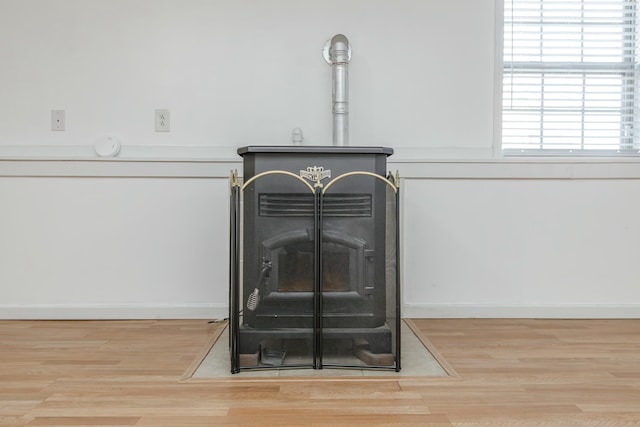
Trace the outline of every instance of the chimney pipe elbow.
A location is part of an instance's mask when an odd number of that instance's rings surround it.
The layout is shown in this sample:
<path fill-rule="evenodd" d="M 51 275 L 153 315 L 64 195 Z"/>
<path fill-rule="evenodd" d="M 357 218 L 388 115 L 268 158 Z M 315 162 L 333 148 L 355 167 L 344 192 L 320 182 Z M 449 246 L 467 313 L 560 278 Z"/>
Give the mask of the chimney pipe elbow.
<path fill-rule="evenodd" d="M 343 34 L 337 34 L 331 39 L 329 51 L 329 55 L 330 59 L 333 64 L 348 63 L 350 59 L 350 48 L 348 39 Z"/>

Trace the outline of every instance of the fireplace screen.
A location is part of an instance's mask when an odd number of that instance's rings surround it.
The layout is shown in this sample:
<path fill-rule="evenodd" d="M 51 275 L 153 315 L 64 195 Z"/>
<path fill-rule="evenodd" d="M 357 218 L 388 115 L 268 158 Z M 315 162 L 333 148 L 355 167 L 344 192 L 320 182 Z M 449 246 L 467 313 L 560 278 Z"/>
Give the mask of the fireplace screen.
<path fill-rule="evenodd" d="M 231 177 L 230 284 L 230 338 L 231 372 L 258 369 L 350 367 L 400 370 L 398 242 L 398 178 L 369 171 L 349 171 L 330 179 L 308 179 L 285 169 L 266 170 L 246 174 L 242 185 L 234 172 Z"/>

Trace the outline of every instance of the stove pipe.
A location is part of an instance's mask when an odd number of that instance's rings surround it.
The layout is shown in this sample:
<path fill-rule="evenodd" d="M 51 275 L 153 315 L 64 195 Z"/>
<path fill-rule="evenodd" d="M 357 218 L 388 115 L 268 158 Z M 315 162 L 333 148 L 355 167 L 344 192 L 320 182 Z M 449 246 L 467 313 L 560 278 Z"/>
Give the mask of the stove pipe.
<path fill-rule="evenodd" d="M 332 108 L 333 120 L 333 146 L 347 146 L 349 137 L 348 120 L 348 64 L 351 58 L 351 48 L 348 40 L 343 34 L 337 34 L 328 41 L 323 51 L 325 60 L 332 66 L 332 100 L 333 104 Z"/>

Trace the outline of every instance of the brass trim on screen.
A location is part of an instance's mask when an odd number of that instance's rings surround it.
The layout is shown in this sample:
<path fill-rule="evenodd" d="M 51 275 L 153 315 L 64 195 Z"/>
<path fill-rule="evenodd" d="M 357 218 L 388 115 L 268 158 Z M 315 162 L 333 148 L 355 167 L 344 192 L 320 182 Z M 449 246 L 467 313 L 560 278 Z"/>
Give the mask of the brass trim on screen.
<path fill-rule="evenodd" d="M 354 171 L 339 175 L 330 182 L 325 185 L 323 189 L 323 194 L 326 193 L 329 188 L 336 182 L 344 178 L 351 176 L 357 175 L 361 175 L 370 176 L 381 180 L 388 185 L 393 189 L 394 193 L 397 192 L 397 188 L 394 184 L 384 177 L 380 175 L 371 172 L 361 171 Z"/>

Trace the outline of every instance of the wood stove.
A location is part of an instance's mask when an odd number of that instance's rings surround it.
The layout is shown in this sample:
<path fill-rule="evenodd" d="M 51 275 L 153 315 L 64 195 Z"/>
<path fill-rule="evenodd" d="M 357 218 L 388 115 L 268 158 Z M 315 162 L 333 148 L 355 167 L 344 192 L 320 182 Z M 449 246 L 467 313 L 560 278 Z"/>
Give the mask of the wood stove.
<path fill-rule="evenodd" d="M 387 177 L 386 162 L 393 149 L 382 147 L 293 147 L 249 146 L 237 150 L 243 158 L 244 185 L 232 185 L 231 270 L 230 301 L 232 373 L 244 369 L 309 366 L 315 368 L 334 366 L 329 360 L 337 360 L 335 366 L 350 366 L 354 362 L 336 359 L 335 355 L 346 350 L 360 355 L 364 352 L 369 367 L 387 367 L 399 370 L 399 286 L 397 266 L 397 179 Z"/>

